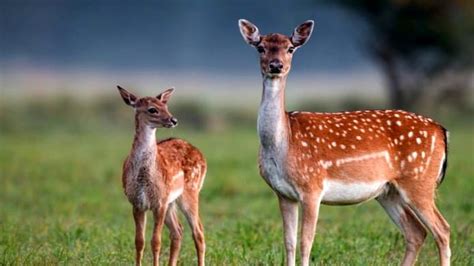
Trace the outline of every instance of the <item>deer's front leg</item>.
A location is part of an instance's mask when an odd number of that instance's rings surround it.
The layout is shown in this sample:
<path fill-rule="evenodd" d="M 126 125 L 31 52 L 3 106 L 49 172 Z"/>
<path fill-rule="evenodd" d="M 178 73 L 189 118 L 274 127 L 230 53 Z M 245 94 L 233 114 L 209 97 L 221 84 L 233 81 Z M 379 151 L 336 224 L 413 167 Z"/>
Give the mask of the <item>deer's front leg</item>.
<path fill-rule="evenodd" d="M 152 237 L 151 241 L 151 245 L 153 257 L 153 265 L 155 266 L 159 265 L 159 257 L 161 245 L 161 234 L 166 216 L 167 208 L 167 204 L 159 204 L 161 205 L 157 208 L 153 210 L 154 220 L 154 228 Z"/>
<path fill-rule="evenodd" d="M 303 213 L 302 217 L 301 238 L 301 264 L 304 266 L 308 266 L 309 264 L 310 256 L 316 229 L 321 198 L 319 193 L 315 193 L 310 195 L 304 195 L 302 203 L 302 209 Z"/>
<path fill-rule="evenodd" d="M 283 222 L 284 239 L 286 254 L 286 266 L 294 266 L 296 257 L 295 257 L 297 237 L 298 215 L 298 206 L 297 202 L 289 200 L 279 195 L 279 204 Z"/>
<path fill-rule="evenodd" d="M 136 258 L 136 264 L 137 266 L 141 265 L 141 262 L 145 245 L 145 237 L 146 217 L 146 213 L 135 208 L 133 208 L 133 213 L 135 224 L 136 233 L 135 236 Z"/>

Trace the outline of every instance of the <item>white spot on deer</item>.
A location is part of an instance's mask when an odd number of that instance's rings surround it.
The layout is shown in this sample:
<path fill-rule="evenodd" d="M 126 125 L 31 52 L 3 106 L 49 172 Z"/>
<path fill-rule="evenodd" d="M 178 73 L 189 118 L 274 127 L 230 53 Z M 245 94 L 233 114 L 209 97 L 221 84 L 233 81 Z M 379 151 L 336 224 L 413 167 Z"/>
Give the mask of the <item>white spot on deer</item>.
<path fill-rule="evenodd" d="M 411 162 L 413 161 L 413 159 L 411 155 L 408 155 L 407 158 L 408 161 Z"/>
<path fill-rule="evenodd" d="M 389 127 L 391 125 L 391 121 L 389 120 L 387 120 L 386 123 Z"/>
<path fill-rule="evenodd" d="M 424 159 L 426 155 L 426 154 L 423 150 L 421 153 L 421 158 L 423 158 Z"/>
<path fill-rule="evenodd" d="M 353 149 L 356 149 L 356 146 L 352 144 L 349 146 Z"/>
<path fill-rule="evenodd" d="M 423 143 L 422 142 L 421 139 L 417 137 L 416 139 L 416 143 L 419 144 Z"/>
<path fill-rule="evenodd" d="M 184 173 L 181 169 L 178 173 L 171 178 L 173 181 L 180 178 L 184 177 Z"/>
<path fill-rule="evenodd" d="M 323 126 L 321 125 L 318 126 L 319 130 L 323 130 Z"/>
<path fill-rule="evenodd" d="M 432 154 L 433 152 L 435 147 L 435 143 L 436 137 L 434 136 L 432 136 L 431 151 Z"/>
<path fill-rule="evenodd" d="M 413 133 L 411 130 L 408 134 L 409 139 L 410 138 L 413 137 Z"/>
<path fill-rule="evenodd" d="M 400 135 L 399 138 L 401 141 L 404 140 L 404 135 Z"/>
<path fill-rule="evenodd" d="M 405 165 L 405 161 L 403 159 L 402 161 L 401 159 L 400 164 L 401 169 L 404 169 Z"/>
<path fill-rule="evenodd" d="M 356 139 L 360 141 L 361 139 L 362 141 L 362 137 L 358 135 L 357 137 L 356 135 Z"/>
<path fill-rule="evenodd" d="M 399 118 L 401 116 L 397 113 L 393 115 L 396 117 Z"/>
<path fill-rule="evenodd" d="M 397 126 L 401 126 L 402 124 L 400 120 L 397 120 L 396 123 Z"/>
<path fill-rule="evenodd" d="M 327 169 L 333 165 L 333 162 L 331 161 L 320 160 L 319 163 L 324 169 Z"/>
<path fill-rule="evenodd" d="M 337 145 L 337 143 L 333 141 L 331 144 L 332 146 L 336 147 Z"/>
<path fill-rule="evenodd" d="M 341 144 L 340 147 L 342 149 L 346 149 L 346 146 L 343 144 Z"/>
<path fill-rule="evenodd" d="M 340 165 L 354 162 L 358 162 L 366 160 L 376 159 L 380 158 L 384 158 L 391 169 L 392 165 L 390 161 L 390 156 L 388 151 L 380 151 L 382 152 L 378 152 L 366 154 L 360 156 L 343 158 L 336 161 L 336 166 L 340 166 Z"/>
<path fill-rule="evenodd" d="M 304 141 L 301 142 L 302 146 L 307 147 L 308 145 L 309 144 Z"/>
<path fill-rule="evenodd" d="M 415 150 L 414 152 L 411 153 L 413 154 L 411 154 L 414 160 L 416 159 L 418 154 L 417 153 Z"/>

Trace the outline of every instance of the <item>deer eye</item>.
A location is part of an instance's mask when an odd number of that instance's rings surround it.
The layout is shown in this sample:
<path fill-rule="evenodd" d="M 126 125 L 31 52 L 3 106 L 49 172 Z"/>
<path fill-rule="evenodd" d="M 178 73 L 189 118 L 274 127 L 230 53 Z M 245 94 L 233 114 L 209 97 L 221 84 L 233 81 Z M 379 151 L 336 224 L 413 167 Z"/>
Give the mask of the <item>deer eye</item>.
<path fill-rule="evenodd" d="M 296 47 L 289 47 L 288 49 L 288 53 L 292 54 L 294 52 L 295 48 Z"/>
<path fill-rule="evenodd" d="M 149 107 L 148 112 L 153 114 L 158 113 L 158 110 L 155 108 L 150 108 Z"/>
<path fill-rule="evenodd" d="M 258 45 L 257 50 L 259 53 L 264 53 L 265 50 L 263 46 L 259 46 Z"/>

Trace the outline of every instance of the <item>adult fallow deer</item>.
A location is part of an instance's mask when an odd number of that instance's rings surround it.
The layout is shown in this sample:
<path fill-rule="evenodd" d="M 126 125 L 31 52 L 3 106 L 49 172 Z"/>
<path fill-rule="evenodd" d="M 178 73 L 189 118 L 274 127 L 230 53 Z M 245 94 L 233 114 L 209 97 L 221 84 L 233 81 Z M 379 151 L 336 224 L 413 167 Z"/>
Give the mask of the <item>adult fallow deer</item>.
<path fill-rule="evenodd" d="M 360 203 L 375 198 L 402 232 L 406 241 L 406 250 L 402 265 L 413 265 L 428 230 L 433 234 L 439 250 L 440 263 L 448 266 L 450 262 L 450 250 L 449 243 L 450 227 L 435 205 L 435 190 L 442 181 L 445 173 L 447 158 L 447 131 L 440 125 L 427 118 L 401 110 L 373 110 L 333 113 L 285 112 L 284 94 L 286 82 L 294 52 L 309 40 L 313 29 L 314 21 L 307 21 L 295 28 L 291 36 L 276 34 L 261 35 L 257 27 L 248 21 L 241 19 L 239 23 L 240 32 L 247 43 L 256 48 L 260 55 L 260 66 L 263 79 L 263 93 L 258 115 L 258 132 L 260 140 L 259 166 L 261 175 L 278 196 L 283 222 L 287 265 L 294 265 L 297 235 L 298 203 L 302 205 L 301 240 L 301 265 L 308 265 L 315 232 L 320 204 L 341 205 Z"/>

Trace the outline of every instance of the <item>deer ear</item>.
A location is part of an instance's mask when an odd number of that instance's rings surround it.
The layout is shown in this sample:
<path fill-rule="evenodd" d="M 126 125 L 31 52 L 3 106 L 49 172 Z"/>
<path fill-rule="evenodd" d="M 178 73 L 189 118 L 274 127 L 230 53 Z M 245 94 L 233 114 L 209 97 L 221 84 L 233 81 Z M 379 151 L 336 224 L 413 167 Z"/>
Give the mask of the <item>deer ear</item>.
<path fill-rule="evenodd" d="M 173 93 L 175 89 L 173 88 L 175 87 L 171 87 L 155 97 L 163 103 L 166 104 Z"/>
<path fill-rule="evenodd" d="M 122 98 L 127 105 L 134 107 L 136 103 L 138 98 L 133 94 L 129 92 L 123 88 L 119 86 L 117 86 L 117 87 Z"/>
<path fill-rule="evenodd" d="M 312 33 L 314 26 L 314 21 L 312 20 L 308 20 L 303 23 L 295 28 L 293 34 L 291 38 L 292 44 L 296 47 L 304 45 L 309 39 Z"/>
<path fill-rule="evenodd" d="M 240 19 L 238 22 L 239 24 L 239 28 L 242 36 L 247 43 L 253 46 L 259 45 L 261 37 L 258 29 L 255 25 L 248 21 L 244 19 Z"/>

